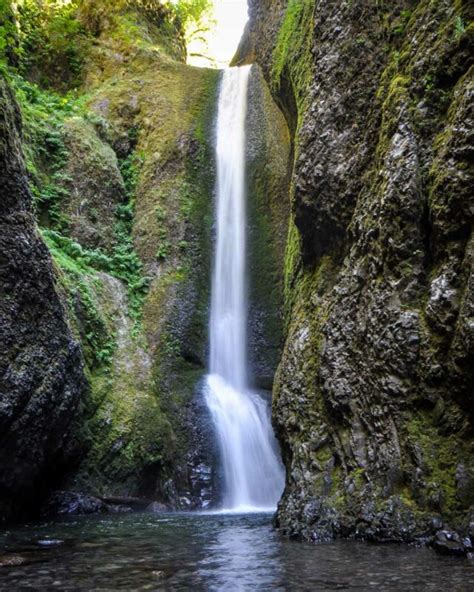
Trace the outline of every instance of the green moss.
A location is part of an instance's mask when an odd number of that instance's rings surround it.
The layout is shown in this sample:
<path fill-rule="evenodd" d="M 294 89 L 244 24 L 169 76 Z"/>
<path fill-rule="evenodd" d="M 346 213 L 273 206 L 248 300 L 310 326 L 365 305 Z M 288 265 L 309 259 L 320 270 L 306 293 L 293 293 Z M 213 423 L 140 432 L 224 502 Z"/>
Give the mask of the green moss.
<path fill-rule="evenodd" d="M 409 439 L 421 447 L 424 466 L 423 469 L 426 475 L 428 503 L 431 495 L 441 495 L 440 502 L 443 513 L 450 519 L 458 517 L 462 510 L 462 506 L 456 492 L 456 466 L 461 462 L 469 464 L 472 452 L 469 443 L 452 433 L 448 435 L 440 433 L 439 429 L 434 425 L 433 414 L 421 411 L 408 419 L 406 426 Z"/>
<path fill-rule="evenodd" d="M 285 256 L 284 283 L 285 309 L 287 313 L 291 310 L 292 304 L 292 299 L 294 292 L 294 284 L 299 266 L 301 263 L 301 238 L 298 230 L 294 222 L 294 218 L 291 216 L 289 224 Z"/>
<path fill-rule="evenodd" d="M 51 252 L 53 259 L 58 267 L 58 275 L 69 305 L 69 318 L 77 336 L 81 341 L 86 362 L 89 368 L 93 369 L 105 366 L 109 367 L 116 349 L 116 341 L 112 321 L 103 310 L 99 304 L 97 294 L 101 287 L 101 281 L 83 259 L 78 259 L 70 256 L 65 250 L 58 248 L 57 243 L 53 241 L 50 234 L 44 232 L 43 237 Z"/>
<path fill-rule="evenodd" d="M 334 508 L 336 511 L 341 512 L 345 510 L 347 502 L 345 494 L 344 479 L 344 475 L 343 471 L 341 467 L 335 467 L 331 472 L 331 488 L 329 496 L 329 500 L 330 506 Z"/>
<path fill-rule="evenodd" d="M 311 50 L 314 15 L 314 0 L 289 0 L 278 35 L 277 41 L 273 55 L 273 59 L 271 75 L 274 90 L 278 91 L 281 86 L 283 76 L 287 77 L 291 84 L 300 112 L 302 112 L 311 78 L 312 69 Z"/>

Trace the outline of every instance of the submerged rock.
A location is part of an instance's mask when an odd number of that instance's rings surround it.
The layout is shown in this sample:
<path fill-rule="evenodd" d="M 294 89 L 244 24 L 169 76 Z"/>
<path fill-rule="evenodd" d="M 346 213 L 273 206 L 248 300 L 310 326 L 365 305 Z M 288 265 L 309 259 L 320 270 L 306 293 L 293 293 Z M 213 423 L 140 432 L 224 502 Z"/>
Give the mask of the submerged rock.
<path fill-rule="evenodd" d="M 24 565 L 29 563 L 29 560 L 25 557 L 20 556 L 16 555 L 11 555 L 9 556 L 0 556 L 0 568 L 9 567 L 15 567 Z"/>
<path fill-rule="evenodd" d="M 154 501 L 146 507 L 146 511 L 152 513 L 162 513 L 167 512 L 169 511 L 169 507 L 165 504 L 155 501 Z"/>
<path fill-rule="evenodd" d="M 443 555 L 466 556 L 471 547 L 470 539 L 463 541 L 459 534 L 451 531 L 443 530 L 436 533 L 435 537 L 431 544 L 436 552 Z M 465 543 L 469 543 L 467 547 Z"/>
<path fill-rule="evenodd" d="M 43 516 L 70 515 L 77 515 L 101 513 L 105 513 L 109 512 L 109 506 L 102 500 L 96 497 L 68 491 L 58 491 L 50 496 L 43 508 Z"/>

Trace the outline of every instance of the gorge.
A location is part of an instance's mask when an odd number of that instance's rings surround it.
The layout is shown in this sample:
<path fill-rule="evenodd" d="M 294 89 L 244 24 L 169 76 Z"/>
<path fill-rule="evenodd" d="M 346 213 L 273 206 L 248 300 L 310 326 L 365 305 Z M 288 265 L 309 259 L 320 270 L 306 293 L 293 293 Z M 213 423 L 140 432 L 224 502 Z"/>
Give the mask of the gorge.
<path fill-rule="evenodd" d="M 472 589 L 474 541 L 474 317 L 472 219 L 473 211 L 473 3 L 461 0 L 373 2 L 310 0 L 248 0 L 249 19 L 230 69 L 222 71 L 187 64 L 186 36 L 205 21 L 204 2 L 155 0 L 21 0 L 0 2 L 0 524 L 0 588 L 121 589 L 353 589 Z M 415 545 L 367 546 L 354 541 Z"/>

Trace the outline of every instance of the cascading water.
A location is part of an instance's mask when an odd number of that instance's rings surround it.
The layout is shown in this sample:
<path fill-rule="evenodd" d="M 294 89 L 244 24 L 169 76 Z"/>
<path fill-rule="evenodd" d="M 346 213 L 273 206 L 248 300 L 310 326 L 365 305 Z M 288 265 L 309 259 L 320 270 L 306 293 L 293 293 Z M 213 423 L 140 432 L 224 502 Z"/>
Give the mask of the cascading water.
<path fill-rule="evenodd" d="M 246 286 L 245 130 L 248 82 L 250 66 L 224 70 L 220 91 L 217 124 L 217 231 L 212 288 L 210 328 L 210 373 L 207 379 L 206 400 L 214 421 L 220 447 L 224 473 L 224 509 L 238 511 L 253 511 L 274 509 L 283 490 L 284 474 L 270 420 L 268 407 L 265 401 L 248 387 L 246 329 L 247 321 Z"/>

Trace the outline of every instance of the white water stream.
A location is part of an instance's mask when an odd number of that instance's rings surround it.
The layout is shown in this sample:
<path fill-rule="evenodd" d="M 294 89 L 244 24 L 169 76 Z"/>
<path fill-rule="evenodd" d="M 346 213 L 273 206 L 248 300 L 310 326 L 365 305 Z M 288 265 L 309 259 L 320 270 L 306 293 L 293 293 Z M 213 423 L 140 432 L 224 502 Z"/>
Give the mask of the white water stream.
<path fill-rule="evenodd" d="M 212 287 L 210 329 L 210 373 L 207 379 L 206 400 L 212 415 L 219 441 L 224 474 L 224 509 L 238 512 L 274 510 L 284 488 L 284 473 L 271 424 L 268 406 L 264 399 L 250 389 L 247 370 L 247 348 L 246 259 L 245 126 L 247 107 L 247 92 L 250 67 L 225 69 L 221 83 L 218 108 L 216 157 L 217 161 L 217 232 Z"/>

